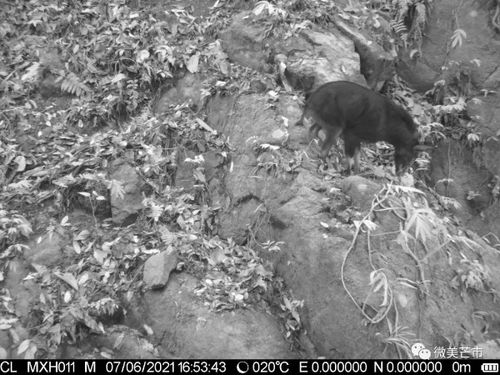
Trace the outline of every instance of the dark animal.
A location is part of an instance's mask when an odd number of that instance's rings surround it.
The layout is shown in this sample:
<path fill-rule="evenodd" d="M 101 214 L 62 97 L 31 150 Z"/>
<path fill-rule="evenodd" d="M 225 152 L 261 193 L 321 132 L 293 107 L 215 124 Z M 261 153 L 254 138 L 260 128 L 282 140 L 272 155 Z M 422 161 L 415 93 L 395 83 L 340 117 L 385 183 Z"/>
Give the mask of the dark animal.
<path fill-rule="evenodd" d="M 304 117 L 311 115 L 314 122 L 309 131 L 310 139 L 317 137 L 320 129 L 326 134 L 321 150 L 321 156 L 324 160 L 338 136 L 342 134 L 344 141 L 345 153 L 348 158 L 348 170 L 352 169 L 354 163 L 354 171 L 359 173 L 359 154 L 362 141 L 368 142 L 385 141 L 391 143 L 395 148 L 395 160 L 396 172 L 399 173 L 406 168 L 414 157 L 414 149 L 418 142 L 418 133 L 417 128 L 411 116 L 401 107 L 382 95 L 352 82 L 344 81 L 328 82 L 321 86 L 308 97 L 303 115 L 298 123 L 303 123 Z"/>

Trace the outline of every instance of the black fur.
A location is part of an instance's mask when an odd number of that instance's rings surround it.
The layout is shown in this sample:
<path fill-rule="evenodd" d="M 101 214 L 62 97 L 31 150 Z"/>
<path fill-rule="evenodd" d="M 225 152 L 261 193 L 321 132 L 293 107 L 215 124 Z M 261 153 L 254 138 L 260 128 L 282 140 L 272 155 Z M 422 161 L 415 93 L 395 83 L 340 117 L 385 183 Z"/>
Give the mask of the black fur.
<path fill-rule="evenodd" d="M 386 141 L 395 146 L 395 158 L 396 172 L 400 173 L 410 163 L 414 156 L 414 148 L 418 143 L 418 134 L 417 127 L 408 112 L 384 96 L 352 82 L 338 81 L 324 84 L 308 96 L 304 112 L 298 123 L 302 123 L 305 116 L 311 115 L 314 123 L 309 130 L 310 137 L 317 137 L 320 128 L 325 134 L 325 139 L 322 146 L 321 157 L 325 159 L 336 138 L 342 134 L 345 145 L 345 153 L 349 159 L 349 168 L 351 168 L 354 157 L 354 171 L 359 173 L 359 154 L 361 142 L 367 142 Z"/>

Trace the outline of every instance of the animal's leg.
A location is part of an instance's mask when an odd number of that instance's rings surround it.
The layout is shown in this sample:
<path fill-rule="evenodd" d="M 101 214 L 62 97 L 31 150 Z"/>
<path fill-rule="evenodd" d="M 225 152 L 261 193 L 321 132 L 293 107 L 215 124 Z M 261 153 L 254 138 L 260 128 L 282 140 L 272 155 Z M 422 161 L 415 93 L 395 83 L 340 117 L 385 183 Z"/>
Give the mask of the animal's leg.
<path fill-rule="evenodd" d="M 342 132 L 343 128 L 341 127 L 334 126 L 328 125 L 323 127 L 324 132 L 325 130 L 326 136 L 321 149 L 321 158 L 325 160 L 328 155 L 329 151 L 331 147 L 335 142 L 337 138 Z"/>
<path fill-rule="evenodd" d="M 360 140 L 356 136 L 349 134 L 344 134 L 344 144 L 345 152 L 347 159 L 347 167 L 349 172 L 354 166 L 354 172 L 358 175 L 360 168 L 359 169 L 360 158 L 360 150 L 361 144 Z"/>
<path fill-rule="evenodd" d="M 316 123 L 314 123 L 309 129 L 309 141 L 312 141 L 313 139 L 318 137 L 319 130 L 321 129 L 320 125 L 319 125 Z"/>
<path fill-rule="evenodd" d="M 396 147 L 394 156 L 395 162 L 395 171 L 397 175 L 399 175 L 403 173 L 406 169 L 410 163 L 413 157 L 413 153 L 406 148 L 404 147 Z"/>

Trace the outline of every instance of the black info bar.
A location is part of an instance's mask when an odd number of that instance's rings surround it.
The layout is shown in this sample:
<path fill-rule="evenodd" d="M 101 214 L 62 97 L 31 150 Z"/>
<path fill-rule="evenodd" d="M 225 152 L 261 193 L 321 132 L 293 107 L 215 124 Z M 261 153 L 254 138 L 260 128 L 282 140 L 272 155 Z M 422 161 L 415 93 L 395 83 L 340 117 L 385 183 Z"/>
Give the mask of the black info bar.
<path fill-rule="evenodd" d="M 77 359 L 73 360 L 0 360 L 0 374 L 120 374 L 289 374 L 400 374 L 494 374 L 499 373 L 499 360 L 455 360 L 451 359 L 441 360 L 328 360 L 324 359 L 316 360 L 173 360 L 90 360 Z"/>

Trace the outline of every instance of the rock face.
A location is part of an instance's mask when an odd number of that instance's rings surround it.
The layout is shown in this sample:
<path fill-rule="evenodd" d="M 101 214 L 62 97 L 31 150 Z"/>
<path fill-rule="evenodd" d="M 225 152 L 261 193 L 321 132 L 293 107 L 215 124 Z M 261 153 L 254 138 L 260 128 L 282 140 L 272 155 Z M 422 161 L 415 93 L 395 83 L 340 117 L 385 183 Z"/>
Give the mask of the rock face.
<path fill-rule="evenodd" d="M 64 254 L 64 237 L 56 233 L 43 236 L 39 243 L 33 242 L 25 252 L 24 256 L 29 262 L 46 266 L 52 266 L 59 263 Z"/>
<path fill-rule="evenodd" d="M 374 43 L 367 35 L 360 30 L 356 30 L 343 22 L 337 18 L 334 22 L 337 28 L 350 38 L 354 42 L 355 50 L 360 55 L 360 71 L 366 79 L 369 87 L 375 89 L 378 83 L 382 83 L 387 80 L 389 80 L 394 76 L 396 69 L 395 53 L 390 53 L 384 50 L 378 43 Z M 380 18 L 379 23 L 383 20 Z"/>
<path fill-rule="evenodd" d="M 437 77 L 438 72 L 443 78 L 452 79 L 452 75 L 457 73 L 452 67 L 461 66 L 464 74 L 466 74 L 470 81 L 472 93 L 477 92 L 481 89 L 496 90 L 500 87 L 500 39 L 489 23 L 491 14 L 486 7 L 471 0 L 466 1 L 456 10 L 456 2 L 449 0 L 444 0 L 435 4 L 426 32 L 427 36 L 422 47 L 422 64 L 433 70 Z M 467 110 L 471 116 L 479 115 L 478 120 L 486 136 L 496 135 L 500 129 L 497 119 L 500 115 L 500 103 L 497 97 L 488 95 L 473 99 L 474 103 L 469 103 Z M 466 31 L 467 37 L 461 46 L 447 52 L 447 46 L 456 26 L 450 22 L 446 22 L 455 11 L 461 28 Z M 498 169 L 494 169 L 493 164 L 498 165 L 498 163 L 489 163 L 488 167 L 494 174 L 498 174 Z M 418 70 L 408 71 L 416 76 L 420 75 Z M 472 59 L 477 59 L 477 63 L 471 63 Z M 488 149 L 493 148 L 490 143 Z M 404 78 L 411 78 L 403 75 Z"/>
<path fill-rule="evenodd" d="M 125 225 L 134 221 L 142 208 L 143 208 L 141 190 L 142 182 L 139 176 L 133 167 L 119 160 L 114 163 L 115 170 L 111 175 L 112 179 L 122 182 L 124 197 L 119 197 L 111 195 L 111 205 L 113 221 L 118 224 Z"/>
<path fill-rule="evenodd" d="M 349 80 L 365 85 L 365 80 L 360 71 L 360 60 L 355 48 L 354 42 L 338 30 L 333 29 L 328 32 L 321 30 L 306 30 L 299 34 L 285 39 L 266 35 L 262 20 L 257 17 L 250 12 L 243 12 L 234 18 L 230 27 L 221 34 L 222 45 L 231 60 L 245 66 L 264 72 L 273 72 L 274 56 L 281 55 L 286 62 L 286 70 L 283 74 L 292 87 L 297 89 L 310 90 L 330 81 L 341 80 Z"/>
<path fill-rule="evenodd" d="M 488 150 L 488 143 L 474 152 L 459 142 L 451 140 L 442 144 L 433 154 L 430 175 L 430 185 L 434 187 L 437 193 L 445 197 L 453 198 L 460 203 L 460 207 L 451 208 L 452 211 L 462 223 L 479 234 L 490 239 L 492 245 L 498 245 L 498 241 L 494 237 L 500 236 L 500 219 L 499 214 L 500 204 L 493 194 L 499 181 L 497 177 L 492 177 L 492 173 L 488 165 L 494 168 L 492 160 L 498 153 L 498 149 Z M 488 160 L 487 164 L 481 166 L 481 160 Z"/>
<path fill-rule="evenodd" d="M 474 86 L 479 87 L 485 83 L 498 68 L 499 40 L 489 21 L 491 16 L 488 7 L 472 0 L 466 0 L 457 7 L 457 3 L 452 0 L 443 0 L 433 4 L 432 12 L 430 12 L 426 32 L 426 36 L 423 41 L 421 59 L 416 63 L 406 59 L 402 69 L 397 72 L 410 83 L 414 83 L 414 87 L 420 90 L 425 90 L 431 88 L 435 80 L 441 75 L 442 67 L 450 68 L 450 61 L 468 63 L 473 59 L 480 59 L 480 66 L 476 68 L 472 77 Z M 461 29 L 465 31 L 467 36 L 462 45 L 457 48 L 448 48 L 451 38 L 457 27 L 457 23 L 451 20 L 450 14 L 454 14 Z"/>
<path fill-rule="evenodd" d="M 199 281 L 191 275 L 183 274 L 173 274 L 167 288 L 161 291 L 153 291 L 146 294 L 139 309 L 147 318 L 147 322 L 155 332 L 162 332 L 163 339 L 160 344 L 164 351 L 160 356 L 164 358 L 233 358 L 294 358 L 296 355 L 288 349 L 288 345 L 284 339 L 273 317 L 265 313 L 251 310 L 238 310 L 233 312 L 217 313 L 212 311 L 199 300 L 193 292 Z"/>
<path fill-rule="evenodd" d="M 267 105 L 270 99 L 263 94 L 252 93 L 233 98 L 216 97 L 209 102 L 207 109 L 209 125 L 229 138 L 233 150 L 230 167 L 224 166 L 223 178 L 218 180 L 229 198 L 220 215 L 220 235 L 244 244 L 252 237 L 261 242 L 271 240 L 283 242 L 280 253 L 274 255 L 264 251 L 260 254 L 273 261 L 277 272 L 296 299 L 305 301 L 301 313 L 302 323 L 318 354 L 331 358 L 374 358 L 393 357 L 410 348 L 393 346 L 394 338 L 405 343 L 424 342 L 427 347 L 448 346 L 446 338 L 454 335 L 461 325 L 474 334 L 474 342 L 484 342 L 490 339 L 479 332 L 477 322 L 470 318 L 470 310 L 494 311 L 500 307 L 484 291 L 496 289 L 500 284 L 500 280 L 488 270 L 482 276 L 482 284 L 472 287 L 464 281 L 484 266 L 491 270 L 500 266 L 500 262 L 494 250 L 476 236 L 469 234 L 479 246 L 471 247 L 459 245 L 448 253 L 431 250 L 442 248 L 440 243 L 422 244 L 404 236 L 414 212 L 427 212 L 424 205 L 421 211 L 414 211 L 414 204 L 425 204 L 415 195 L 412 202 L 395 196 L 386 200 L 382 186 L 359 177 L 353 177 L 343 180 L 337 171 L 329 171 L 332 181 L 326 181 L 316 173 L 316 144 L 307 144 L 306 129 L 293 125 L 301 114 L 300 106 L 293 97 L 282 94 L 273 106 Z M 283 75 L 292 87 L 307 89 L 325 81 L 342 79 L 359 80 L 360 63 L 352 53 L 353 44 L 341 34 L 312 30 L 284 42 L 275 50 L 282 54 L 277 61 L 286 65 Z M 258 32 L 258 23 L 241 16 L 223 36 L 225 50 L 230 58 L 244 65 L 264 69 L 270 54 L 253 52 L 274 44 Z M 433 215 L 426 230 L 453 238 L 462 238 Z M 377 320 L 389 302 L 386 298 L 391 299 L 393 308 L 386 317 L 393 322 L 394 310 L 398 311 L 398 327 L 387 328 L 384 318 Z M 339 54 L 345 54 L 346 66 L 330 64 Z M 371 222 L 362 221 L 367 210 L 372 210 Z M 374 278 L 380 281 L 378 293 L 373 290 Z M 278 133 L 288 135 L 276 142 Z M 251 40 L 247 49 L 241 40 Z M 482 207 L 486 203 L 478 200 L 475 204 Z M 431 236 L 423 241 L 438 241 Z M 366 320 L 379 323 L 366 325 Z M 269 148 L 269 143 L 280 148 Z"/>
<path fill-rule="evenodd" d="M 154 114 L 160 115 L 167 109 L 169 105 L 178 105 L 186 103 L 193 107 L 195 109 L 199 109 L 202 103 L 201 98 L 201 79 L 199 75 L 188 73 L 177 81 L 175 86 L 164 90 L 164 92 L 158 99 L 154 107 Z"/>
<path fill-rule="evenodd" d="M 174 249 L 170 248 L 160 253 L 154 255 L 147 260 L 144 266 L 144 275 L 143 279 L 146 285 L 147 286 L 152 289 L 159 289 L 165 287 L 168 281 L 170 274 L 177 266 L 177 256 Z"/>
<path fill-rule="evenodd" d="M 360 220 L 364 214 L 352 208 L 370 209 L 374 197 L 381 187 L 370 181 L 356 176 L 327 182 L 314 172 L 314 163 L 306 155 L 314 155 L 314 146 L 301 141 L 306 135 L 306 128 L 292 126 L 288 128 L 290 142 L 278 152 L 256 150 L 248 140 L 265 139 L 282 125 L 278 119 L 285 115 L 294 124 L 298 111 L 292 109 L 294 103 L 286 99 L 274 109 L 265 109 L 265 98 L 257 94 L 248 94 L 233 100 L 233 109 L 225 122 L 217 116 L 209 117 L 210 125 L 230 138 L 235 151 L 232 157 L 232 170 L 227 170 L 223 182 L 231 203 L 221 214 L 220 236 L 230 236 L 243 244 L 251 232 L 261 243 L 270 239 L 284 242 L 278 255 L 262 254 L 274 261 L 277 274 L 283 278 L 295 298 L 305 302 L 302 318 L 304 326 L 319 355 L 335 358 L 395 357 L 396 353 L 388 343 L 391 333 L 376 325 L 365 326 L 360 312 L 346 292 L 346 287 L 360 305 L 364 301 L 373 307 L 381 303 L 370 291 L 370 275 L 379 268 L 372 269 L 371 263 L 385 270 L 398 307 L 400 324 L 409 328 L 401 334 L 423 341 L 428 345 L 446 345 L 444 337 L 457 329 L 456 324 L 474 327 L 467 312 L 480 307 L 491 311 L 499 307 L 485 293 L 478 299 L 467 299 L 464 303 L 457 291 L 464 286 L 452 287 L 453 281 L 462 274 L 458 253 L 453 253 L 453 267 L 448 267 L 445 253 L 426 255 L 426 250 L 414 248 L 416 259 L 426 259 L 426 263 L 416 263 L 400 245 L 400 240 L 394 233 L 400 232 L 399 218 L 383 209 L 384 205 L 404 207 L 404 202 L 388 201 L 384 203 L 376 215 L 378 228 L 371 239 L 359 233 L 357 237 L 345 235 L 347 230 L 353 231 L 352 223 Z M 431 296 L 441 296 L 439 304 L 432 298 L 422 301 L 415 290 L 397 280 L 414 280 L 419 268 L 425 280 L 434 280 L 430 290 Z M 491 270 L 500 265 L 494 251 L 485 244 L 483 250 L 462 248 L 468 259 L 487 259 Z M 304 156 L 298 168 L 290 168 L 301 151 Z M 221 102 L 216 98 L 209 113 L 220 113 L 216 108 Z M 347 256 L 343 280 L 340 276 L 342 264 Z M 367 246 L 373 254 L 371 262 L 366 251 Z M 440 332 L 436 334 L 434 325 L 440 326 Z M 350 197 L 346 200 L 343 191 Z"/>
<path fill-rule="evenodd" d="M 416 63 L 406 59 L 398 68 L 399 74 L 417 89 L 421 91 L 429 89 L 437 79 L 445 79 L 448 83 L 455 84 L 458 76 L 463 81 L 459 86 L 464 86 L 469 92 L 461 92 L 467 96 L 478 95 L 467 102 L 467 114 L 483 138 L 483 144 L 472 149 L 453 141 L 445 143 L 433 154 L 431 181 L 445 196 L 455 198 L 462 204 L 462 208 L 454 211 L 458 217 L 471 228 L 480 234 L 500 238 L 500 226 L 498 194 L 495 189 L 500 173 L 500 145 L 497 138 L 500 133 L 500 102 L 497 95 L 481 95 L 481 89 L 499 92 L 500 88 L 500 39 L 497 32 L 492 28 L 490 21 L 492 14 L 486 5 L 467 0 L 458 7 L 455 1 L 444 0 L 435 3 L 430 16 L 422 49 L 422 56 Z M 449 22 L 449 14 L 455 14 L 461 29 L 466 32 L 466 37 L 460 47 L 449 49 L 450 39 L 457 26 L 455 22 Z M 450 188 L 441 189 L 442 180 L 451 178 Z M 498 244 L 499 240 L 494 240 L 492 244 Z"/>
<path fill-rule="evenodd" d="M 303 110 L 296 97 L 285 92 L 269 92 L 269 85 L 258 80 L 248 84 L 252 90 L 237 96 L 214 96 L 206 106 L 208 125 L 223 135 L 231 147 L 227 157 L 199 147 L 204 159 L 196 168 L 183 161 L 195 151 L 181 151 L 173 185 L 191 193 L 197 180 L 192 176 L 198 166 L 204 170 L 206 201 L 217 215 L 213 222 L 220 237 L 260 249 L 260 256 L 272 262 L 276 273 L 294 302 L 303 301 L 296 318 L 306 343 L 309 339 L 308 357 L 347 358 L 389 358 L 411 356 L 410 345 L 419 341 L 432 348 L 478 344 L 489 358 L 498 356 L 499 303 L 496 298 L 500 285 L 498 252 L 476 234 L 459 226 L 460 222 L 482 234 L 500 234 L 499 203 L 500 186 L 498 102 L 494 96 L 468 102 L 468 112 L 490 138 L 475 153 L 451 141 L 435 152 L 430 178 L 437 193 L 458 200 L 463 208 L 454 210 L 455 217 L 439 218 L 419 191 L 403 196 L 404 186 L 384 185 L 360 176 L 343 177 L 336 167 L 318 172 L 317 145 L 307 141 L 307 128 L 293 125 Z M 283 336 L 282 321 L 263 309 L 251 308 L 215 313 L 196 291 L 201 281 L 187 272 L 172 272 L 177 266 L 175 234 L 163 228 L 161 241 L 170 247 L 146 260 L 143 278 L 146 290 L 134 300 L 129 316 L 120 316 L 136 329 L 114 324 L 108 336 L 95 339 L 103 354 L 120 358 L 296 358 L 298 354 Z M 392 57 L 370 42 L 365 36 L 336 20 L 337 30 L 310 29 L 285 39 L 267 35 L 261 19 L 245 11 L 221 35 L 222 45 L 232 61 L 265 73 L 275 72 L 287 89 L 309 90 L 329 81 L 344 79 L 372 86 L 391 76 L 394 69 Z M 71 248 L 68 238 L 45 236 L 24 251 L 22 261 L 11 261 L 4 285 L 11 291 L 16 315 L 28 319 L 42 295 L 39 285 L 29 275 L 29 266 L 61 267 Z M 499 91 L 498 53 L 485 42 L 487 13 L 468 0 L 458 11 L 462 27 L 471 27 L 469 54 L 453 50 L 453 58 L 465 59 L 484 50 L 485 68 L 472 73 L 471 85 Z M 456 4 L 450 0 L 439 1 L 429 30 L 440 46 L 425 45 L 427 60 L 414 65 L 409 61 L 400 70 L 415 87 L 424 90 L 433 85 L 444 57 L 441 51 L 452 30 L 442 21 Z M 122 226 L 134 220 L 143 208 L 141 178 L 132 166 L 120 160 L 112 164 L 111 179 L 122 182 L 124 197 L 111 196 L 113 220 Z M 197 109 L 203 106 L 201 77 L 188 74 L 160 98 L 155 112 L 161 115 L 168 105 L 189 102 Z M 0 357 L 14 357 L 20 342 L 30 336 L 17 326 L 16 330 L 0 330 Z M 116 241 L 112 250 L 121 260 L 137 252 L 135 241 Z M 51 97 L 59 93 L 50 76 L 42 85 L 42 94 Z M 269 251 L 263 244 L 270 242 L 279 244 L 280 251 Z M 65 358 L 78 356 L 79 348 L 68 348 Z M 103 265 L 103 255 L 95 251 L 95 259 Z M 235 272 L 246 272 L 235 263 Z M 214 258 L 226 256 L 214 250 Z M 75 240 L 72 249 L 81 251 Z M 142 336 L 146 332 L 154 345 Z"/>

